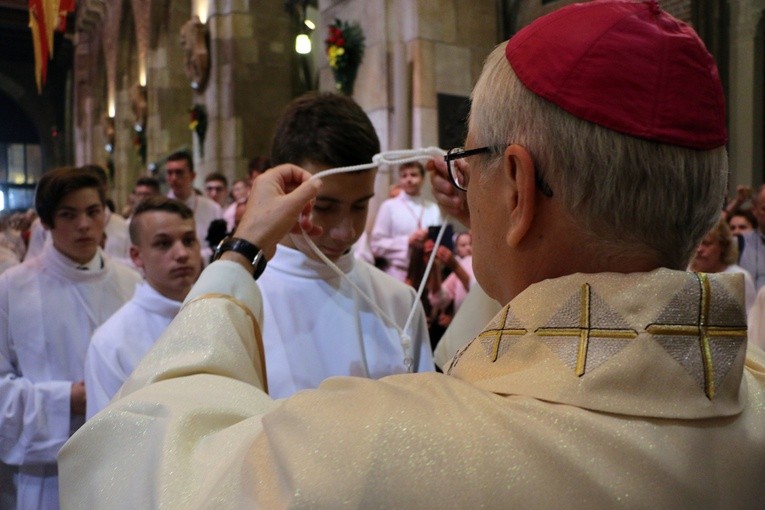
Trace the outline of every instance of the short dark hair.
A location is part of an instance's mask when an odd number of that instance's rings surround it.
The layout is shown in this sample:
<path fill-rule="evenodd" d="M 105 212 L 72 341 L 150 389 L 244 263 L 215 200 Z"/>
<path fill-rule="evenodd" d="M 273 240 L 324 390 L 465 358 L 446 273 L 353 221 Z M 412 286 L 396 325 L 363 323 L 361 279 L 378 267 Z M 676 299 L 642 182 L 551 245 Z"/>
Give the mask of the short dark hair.
<path fill-rule="evenodd" d="M 191 172 L 191 173 L 195 173 L 194 168 L 193 158 L 190 152 L 184 150 L 180 150 L 172 153 L 168 156 L 166 161 L 186 161 Z"/>
<path fill-rule="evenodd" d="M 294 100 L 288 105 L 279 118 L 272 143 L 271 161 L 274 165 L 290 163 L 299 165 L 307 161 L 320 165 L 337 167 L 371 163 L 373 156 L 380 151 L 380 144 L 375 130 L 365 112 L 350 97 L 334 93 L 318 93 L 312 92 L 304 95 Z"/>
<path fill-rule="evenodd" d="M 88 164 L 81 167 L 94 173 L 102 184 L 103 186 L 108 187 L 109 183 L 109 179 L 106 170 L 102 166 L 95 164 Z"/>
<path fill-rule="evenodd" d="M 257 156 L 250 159 L 248 163 L 248 176 L 252 177 L 252 174 L 257 172 L 259 174 L 264 172 L 271 167 L 271 161 L 269 157 L 263 156 Z"/>
<path fill-rule="evenodd" d="M 758 222 L 751 209 L 749 208 L 740 208 L 734 210 L 728 214 L 728 223 L 730 223 L 730 219 L 735 216 L 741 216 L 747 219 L 747 221 L 751 224 L 753 228 L 758 228 Z"/>
<path fill-rule="evenodd" d="M 179 215 L 183 219 L 193 219 L 193 210 L 181 201 L 163 196 L 159 195 L 149 197 L 139 202 L 134 209 L 129 226 L 129 232 L 131 243 L 137 245 L 139 241 L 140 232 L 139 223 L 137 219 L 141 214 L 154 211 L 159 211 L 171 213 Z"/>
<path fill-rule="evenodd" d="M 73 192 L 85 188 L 94 188 L 98 193 L 101 204 L 106 205 L 106 196 L 101 182 L 91 169 L 84 167 L 70 167 L 59 167 L 44 174 L 38 183 L 35 195 L 35 209 L 42 223 L 50 228 L 54 227 L 54 215 L 64 197 Z"/>
<path fill-rule="evenodd" d="M 212 172 L 206 175 L 204 182 L 206 183 L 212 181 L 216 181 L 223 182 L 226 187 L 228 187 L 228 180 L 224 174 L 217 172 Z"/>
<path fill-rule="evenodd" d="M 135 183 L 134 189 L 139 186 L 143 186 L 152 188 L 152 189 L 156 194 L 160 194 L 161 192 L 160 182 L 156 178 L 148 176 L 144 176 L 138 178 Z"/>
<path fill-rule="evenodd" d="M 425 169 L 422 163 L 418 161 L 411 161 L 413 162 L 408 162 L 400 165 L 399 170 L 399 172 L 404 169 L 409 168 L 416 168 L 420 171 L 420 175 L 424 177 L 425 173 Z"/>

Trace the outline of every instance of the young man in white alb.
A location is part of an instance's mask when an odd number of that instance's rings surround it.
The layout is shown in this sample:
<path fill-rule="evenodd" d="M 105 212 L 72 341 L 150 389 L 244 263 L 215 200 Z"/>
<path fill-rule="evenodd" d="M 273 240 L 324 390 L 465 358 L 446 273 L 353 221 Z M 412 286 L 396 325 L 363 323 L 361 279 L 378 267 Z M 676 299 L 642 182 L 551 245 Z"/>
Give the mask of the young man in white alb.
<path fill-rule="evenodd" d="M 85 363 L 85 381 L 88 395 L 86 416 L 88 420 L 106 405 L 178 312 L 183 300 L 201 271 L 200 244 L 196 236 L 193 212 L 180 201 L 156 195 L 142 201 L 136 207 L 130 224 L 131 242 L 130 252 L 134 265 L 143 273 L 145 281 L 138 285 L 132 299 L 121 308 L 94 332 Z"/>
<path fill-rule="evenodd" d="M 263 330 L 270 396 L 277 398 L 288 396 L 302 389 L 315 388 L 329 376 L 350 375 L 377 379 L 387 375 L 407 372 L 409 362 L 413 371 L 434 371 L 424 313 L 412 289 L 367 263 L 356 259 L 351 249 L 363 231 L 366 221 L 369 201 L 374 194 L 375 169 L 326 177 L 322 191 L 316 200 L 312 218 L 324 228 L 324 234 L 313 240 L 318 249 L 340 269 L 342 277 L 320 259 L 300 234 L 288 234 L 279 243 L 276 254 L 258 281 L 264 300 L 265 321 Z M 287 163 L 299 164 L 313 174 L 329 168 L 370 163 L 379 149 L 378 138 L 366 114 L 352 99 L 335 94 L 309 94 L 294 101 L 284 111 L 277 125 L 272 147 L 272 161 L 276 164 Z M 410 344 L 403 347 L 399 329 L 404 327 L 413 305 L 416 309 L 411 327 L 406 333 L 411 337 Z M 395 324 L 386 319 L 353 288 L 352 283 L 362 290 Z"/>
<path fill-rule="evenodd" d="M 63 167 L 46 173 L 39 181 L 35 199 L 37 211 L 44 227 L 49 230 L 51 242 L 45 243 L 42 253 L 0 274 L 0 432 L 0 472 L 13 473 L 17 509 L 57 509 L 59 500 L 56 455 L 66 439 L 85 422 L 86 390 L 83 382 L 85 354 L 93 331 L 130 298 L 140 277 L 135 271 L 109 258 L 100 247 L 104 230 L 105 196 L 98 179 L 88 169 Z M 13 505 L 5 498 L 2 507 Z"/>

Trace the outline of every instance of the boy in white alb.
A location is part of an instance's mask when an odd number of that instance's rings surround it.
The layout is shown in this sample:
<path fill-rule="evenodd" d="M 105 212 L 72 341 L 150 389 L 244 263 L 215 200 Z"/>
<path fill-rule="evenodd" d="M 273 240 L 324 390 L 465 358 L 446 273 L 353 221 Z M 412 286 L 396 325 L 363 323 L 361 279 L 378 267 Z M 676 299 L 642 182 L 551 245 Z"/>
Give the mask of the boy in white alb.
<path fill-rule="evenodd" d="M 0 418 L 0 480 L 4 480 L 1 508 L 36 509 L 58 509 L 59 501 L 56 455 L 63 444 L 84 421 L 86 397 L 83 375 L 85 354 L 93 331 L 128 300 L 140 278 L 135 271 L 107 257 L 99 246 L 104 232 L 105 195 L 97 178 L 88 169 L 63 167 L 46 173 L 39 182 L 36 194 L 36 208 L 43 225 L 50 231 L 51 242 L 45 244 L 40 254 L 8 270 L 0 276 Z M 6 483 L 10 472 L 14 480 L 11 488 Z"/>
<path fill-rule="evenodd" d="M 398 195 L 383 202 L 377 213 L 369 241 L 373 255 L 384 259 L 387 263 L 385 271 L 399 280 L 405 281 L 409 267 L 410 259 L 409 249 L 411 245 L 424 242 L 428 234 L 428 227 L 440 225 L 443 221 L 441 212 L 437 204 L 422 197 L 421 192 L 425 171 L 423 166 L 418 161 L 401 165 L 399 169 L 399 186 L 401 191 Z"/>
<path fill-rule="evenodd" d="M 405 348 L 397 328 L 403 328 L 415 300 L 414 290 L 354 256 L 351 248 L 363 232 L 370 200 L 374 193 L 374 169 L 323 177 L 324 184 L 313 209 L 313 220 L 324 228 L 324 234 L 313 240 L 321 252 L 338 266 L 345 276 L 341 277 L 318 257 L 300 234 L 288 234 L 279 244 L 275 255 L 257 282 L 263 294 L 265 319 L 263 330 L 269 393 L 274 398 L 286 397 L 302 389 L 315 388 L 328 376 L 351 375 L 372 378 L 407 372 L 409 362 L 414 371 L 434 371 L 425 316 L 418 302 L 410 330 L 411 347 Z M 335 94 L 310 94 L 293 101 L 281 116 L 272 145 L 273 164 L 293 163 L 315 173 L 329 168 L 369 163 L 379 150 L 379 142 L 373 127 L 363 110 L 349 98 Z M 383 318 L 352 286 L 351 281 L 397 324 Z"/>
<path fill-rule="evenodd" d="M 89 419 L 106 406 L 136 366 L 176 315 L 186 295 L 197 278 L 201 269 L 200 244 L 196 236 L 193 211 L 180 201 L 161 196 L 153 196 L 141 201 L 135 208 L 130 225 L 131 243 L 130 253 L 134 264 L 143 272 L 145 279 L 136 289 L 132 299 L 121 308 L 94 332 L 85 360 L 85 382 L 88 393 L 86 418 Z"/>

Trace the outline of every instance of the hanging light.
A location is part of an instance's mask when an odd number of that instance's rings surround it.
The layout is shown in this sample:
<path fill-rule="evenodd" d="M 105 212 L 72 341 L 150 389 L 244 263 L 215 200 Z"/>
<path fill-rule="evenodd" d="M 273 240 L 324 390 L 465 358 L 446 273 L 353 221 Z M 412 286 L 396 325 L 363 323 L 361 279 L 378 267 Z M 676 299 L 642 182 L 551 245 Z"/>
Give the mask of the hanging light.
<path fill-rule="evenodd" d="M 312 46 L 310 38 L 307 34 L 302 33 L 298 34 L 295 40 L 295 51 L 299 54 L 308 54 L 312 51 Z"/>

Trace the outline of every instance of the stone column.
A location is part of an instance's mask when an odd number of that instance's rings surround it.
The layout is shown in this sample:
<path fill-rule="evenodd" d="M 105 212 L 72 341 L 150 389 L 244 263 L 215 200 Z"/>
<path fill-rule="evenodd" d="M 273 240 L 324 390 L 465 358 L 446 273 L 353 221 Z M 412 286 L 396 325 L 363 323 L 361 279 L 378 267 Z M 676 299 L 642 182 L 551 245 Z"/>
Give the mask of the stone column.
<path fill-rule="evenodd" d="M 762 23 L 765 1 L 761 0 L 731 0 L 731 30 L 729 96 L 729 145 L 731 184 L 750 184 L 757 185 L 763 182 L 763 111 L 763 44 L 761 31 L 758 39 L 758 28 Z"/>
<path fill-rule="evenodd" d="M 291 21 L 283 7 L 283 2 L 257 2 L 249 0 L 211 0 L 208 23 L 210 34 L 210 57 L 211 69 L 209 82 L 203 96 L 208 112 L 208 134 L 198 175 L 213 171 L 221 172 L 231 180 L 246 176 L 247 161 L 254 156 L 270 154 L 270 143 L 276 119 L 283 108 L 292 99 L 296 77 L 296 60 L 290 26 Z"/>

